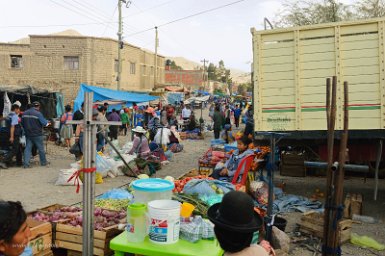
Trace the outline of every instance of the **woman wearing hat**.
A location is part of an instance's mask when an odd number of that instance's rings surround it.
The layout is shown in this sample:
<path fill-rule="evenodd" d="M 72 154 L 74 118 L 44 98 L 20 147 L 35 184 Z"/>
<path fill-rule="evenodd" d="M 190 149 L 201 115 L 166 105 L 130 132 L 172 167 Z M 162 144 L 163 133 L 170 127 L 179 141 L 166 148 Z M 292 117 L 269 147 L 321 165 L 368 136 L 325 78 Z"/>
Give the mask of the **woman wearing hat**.
<path fill-rule="evenodd" d="M 225 251 L 224 256 L 268 256 L 267 251 L 262 247 L 256 244 L 251 244 L 254 232 L 258 231 L 262 225 L 262 219 L 254 210 L 254 204 L 252 198 L 244 192 L 235 191 L 231 191 L 224 196 L 222 202 L 212 205 L 208 210 L 207 215 L 211 222 L 214 223 L 214 231 L 221 248 Z"/>
<path fill-rule="evenodd" d="M 67 120 L 68 121 L 74 120 L 73 119 L 72 107 L 70 105 L 66 105 L 65 108 L 65 112 L 61 117 L 60 121 L 61 125 L 60 134 L 61 138 L 64 139 L 66 148 L 70 148 L 71 146 L 71 139 L 73 136 L 73 126 L 69 124 L 67 124 Z"/>
<path fill-rule="evenodd" d="M 128 154 L 132 154 L 135 153 L 139 156 L 137 157 L 146 157 L 150 155 L 151 153 L 148 141 L 145 135 L 147 131 L 142 127 L 140 126 L 138 126 L 135 128 L 131 130 L 135 133 L 134 141 L 133 139 L 133 144 L 132 148 L 128 151 Z"/>

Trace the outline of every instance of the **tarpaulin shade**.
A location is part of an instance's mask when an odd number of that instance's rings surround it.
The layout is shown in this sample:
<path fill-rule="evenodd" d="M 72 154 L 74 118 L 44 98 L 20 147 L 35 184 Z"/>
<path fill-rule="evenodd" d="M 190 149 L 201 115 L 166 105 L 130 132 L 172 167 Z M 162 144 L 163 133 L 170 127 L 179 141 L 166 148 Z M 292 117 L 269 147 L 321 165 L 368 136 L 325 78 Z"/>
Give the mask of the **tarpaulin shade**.
<path fill-rule="evenodd" d="M 84 100 L 84 92 L 94 92 L 93 98 L 94 102 L 98 101 L 111 100 L 119 100 L 125 102 L 125 106 L 132 106 L 132 103 L 139 103 L 152 101 L 160 97 L 152 96 L 148 94 L 136 93 L 115 90 L 82 84 L 81 83 L 78 94 L 75 100 L 75 104 L 74 108 L 75 110 L 79 109 Z"/>

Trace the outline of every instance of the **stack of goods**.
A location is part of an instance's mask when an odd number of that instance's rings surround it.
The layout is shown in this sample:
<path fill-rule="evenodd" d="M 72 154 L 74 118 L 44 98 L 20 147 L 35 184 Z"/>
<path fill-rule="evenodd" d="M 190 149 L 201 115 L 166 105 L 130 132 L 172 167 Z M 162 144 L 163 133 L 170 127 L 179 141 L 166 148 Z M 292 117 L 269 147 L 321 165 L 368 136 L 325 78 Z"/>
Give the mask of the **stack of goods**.
<path fill-rule="evenodd" d="M 195 140 L 200 139 L 198 140 L 204 139 L 204 137 L 202 133 L 199 128 L 197 128 L 191 131 L 180 132 L 179 134 L 182 140 L 190 139 Z"/>
<path fill-rule="evenodd" d="M 202 167 L 215 167 L 216 164 L 220 162 L 224 162 L 231 156 L 223 151 L 214 151 L 211 149 L 205 152 L 205 153 L 199 160 L 199 166 Z"/>
<path fill-rule="evenodd" d="M 49 211 L 36 211 L 30 215 L 33 220 L 45 222 L 56 222 L 55 237 L 57 238 L 53 241 L 56 247 L 77 251 L 82 251 L 82 226 L 83 222 L 82 215 L 82 208 L 74 206 L 66 206 L 64 207 L 50 209 Z M 122 231 L 118 229 L 118 224 L 122 224 L 126 222 L 126 210 L 115 211 L 103 209 L 97 206 L 94 211 L 94 226 L 95 230 L 94 235 L 95 239 L 94 250 L 95 255 L 110 255 L 113 253 L 109 248 L 109 241 Z"/>

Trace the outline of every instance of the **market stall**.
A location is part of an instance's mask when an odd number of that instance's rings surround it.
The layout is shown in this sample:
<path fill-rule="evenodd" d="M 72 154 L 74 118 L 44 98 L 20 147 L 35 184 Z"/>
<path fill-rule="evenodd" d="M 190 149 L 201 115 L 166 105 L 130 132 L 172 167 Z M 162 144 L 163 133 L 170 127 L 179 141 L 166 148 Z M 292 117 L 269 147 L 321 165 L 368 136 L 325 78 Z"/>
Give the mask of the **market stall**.
<path fill-rule="evenodd" d="M 75 98 L 74 107 L 75 112 L 81 105 L 84 101 L 84 92 L 93 92 L 94 97 L 93 98 L 93 102 L 97 101 L 110 100 L 118 100 L 123 102 L 126 107 L 132 106 L 133 103 L 137 103 L 150 102 L 159 98 L 156 96 L 152 96 L 148 94 L 144 93 L 134 93 L 125 91 L 121 91 L 105 88 L 95 86 L 87 85 L 82 83 L 80 86 L 77 97 Z M 122 106 L 118 104 L 115 106 L 118 108 Z"/>

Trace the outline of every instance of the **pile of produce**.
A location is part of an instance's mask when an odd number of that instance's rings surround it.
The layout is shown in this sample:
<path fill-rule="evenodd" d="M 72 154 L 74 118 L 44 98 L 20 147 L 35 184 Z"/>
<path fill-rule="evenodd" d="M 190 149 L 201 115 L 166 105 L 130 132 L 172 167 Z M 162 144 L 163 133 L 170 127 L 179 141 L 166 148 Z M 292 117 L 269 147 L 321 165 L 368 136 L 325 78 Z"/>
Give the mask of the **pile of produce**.
<path fill-rule="evenodd" d="M 82 208 L 73 206 L 67 206 L 69 207 L 64 207 L 48 212 L 37 212 L 32 215 L 32 217 L 34 220 L 46 222 L 61 222 L 76 227 L 81 227 L 83 219 L 82 218 Z M 115 211 L 103 209 L 97 206 L 94 211 L 94 225 L 95 230 L 102 230 L 107 227 L 113 226 L 120 223 L 125 223 L 126 214 L 126 210 Z"/>
<path fill-rule="evenodd" d="M 96 199 L 95 202 L 95 207 L 99 207 L 105 209 L 117 211 L 126 210 L 130 202 L 130 200 L 128 199 Z"/>
<path fill-rule="evenodd" d="M 190 180 L 195 179 L 207 179 L 212 180 L 214 179 L 205 175 L 199 175 L 197 176 L 191 177 L 187 177 L 183 179 L 179 180 L 174 180 L 175 189 L 174 187 L 173 192 L 175 193 L 180 193 L 182 192 L 184 187 Z"/>
<path fill-rule="evenodd" d="M 176 200 L 182 203 L 185 202 L 189 203 L 195 206 L 195 208 L 193 214 L 202 216 L 203 218 L 207 218 L 207 211 L 209 207 L 208 205 L 197 197 L 197 195 L 188 195 L 181 193 L 177 194 L 173 194 L 172 200 Z"/>

